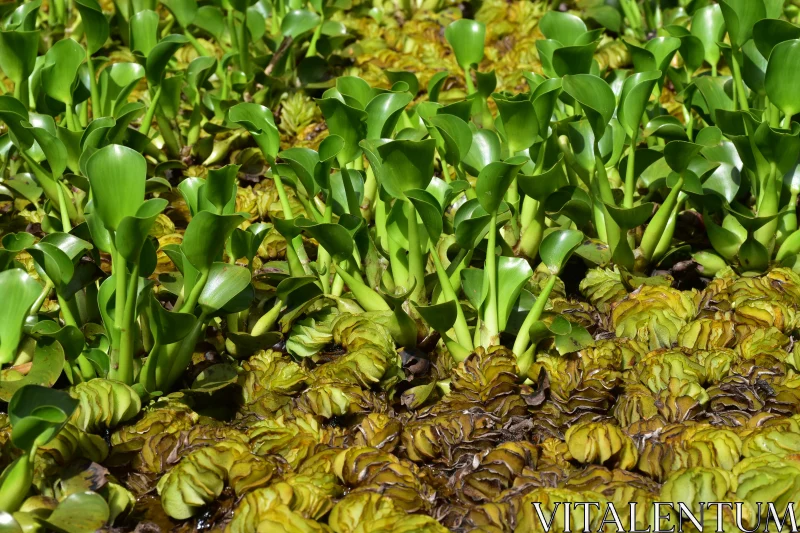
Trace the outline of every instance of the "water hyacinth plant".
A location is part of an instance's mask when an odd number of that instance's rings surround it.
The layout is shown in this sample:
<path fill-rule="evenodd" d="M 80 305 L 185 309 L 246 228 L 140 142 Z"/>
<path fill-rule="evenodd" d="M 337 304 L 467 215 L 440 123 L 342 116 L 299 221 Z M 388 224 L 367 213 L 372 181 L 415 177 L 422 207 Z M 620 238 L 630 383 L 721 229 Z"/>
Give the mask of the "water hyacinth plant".
<path fill-rule="evenodd" d="M 791 0 L 567 0 L 355 2 L 310 0 L 33 1 L 9 3 L 0 9 L 0 438 L 0 523 L 10 531 L 176 530 L 330 532 L 544 531 L 537 508 L 567 529 L 559 503 L 614 504 L 623 523 L 639 530 L 668 526 L 701 530 L 684 512 L 654 516 L 649 503 L 668 502 L 698 515 L 707 500 L 740 504 L 718 524 L 700 518 L 704 528 L 766 531 L 772 516 L 760 503 L 800 506 L 800 260 L 797 202 L 800 192 L 799 5 Z M 573 512 L 570 522 L 612 532 L 609 523 Z"/>

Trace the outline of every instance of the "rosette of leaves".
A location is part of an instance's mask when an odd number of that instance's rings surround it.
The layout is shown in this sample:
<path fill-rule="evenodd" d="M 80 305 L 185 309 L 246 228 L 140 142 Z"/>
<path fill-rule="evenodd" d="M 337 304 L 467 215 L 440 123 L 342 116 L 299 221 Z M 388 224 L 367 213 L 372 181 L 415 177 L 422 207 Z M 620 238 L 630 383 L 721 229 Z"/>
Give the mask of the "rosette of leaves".
<path fill-rule="evenodd" d="M 317 447 L 322 441 L 322 429 L 318 420 L 311 414 L 296 412 L 291 414 L 281 414 L 277 416 L 256 422 L 247 427 L 247 435 L 250 447 L 257 455 L 277 454 L 283 457 L 294 468 L 308 457 L 315 453 Z"/>
<path fill-rule="evenodd" d="M 421 477 L 421 473 L 417 466 L 405 459 L 399 459 L 392 454 L 370 447 L 352 447 L 341 451 L 334 461 L 333 467 L 335 472 L 352 493 L 364 492 L 381 494 L 391 498 L 395 506 L 407 512 L 415 512 L 429 510 L 435 498 L 435 492 Z"/>
<path fill-rule="evenodd" d="M 491 414 L 467 412 L 451 412 L 428 418 L 421 418 L 409 421 L 404 427 L 401 437 L 408 458 L 418 463 L 433 462 L 453 466 L 468 455 L 476 453 L 492 448 L 495 444 L 498 436 L 496 419 Z"/>
<path fill-rule="evenodd" d="M 735 482 L 728 471 L 720 468 L 694 467 L 673 473 L 666 481 L 662 487 L 658 501 L 672 502 L 677 510 L 679 501 L 694 514 L 699 516 L 701 512 L 701 502 L 714 502 L 723 501 L 729 490 L 735 487 Z M 671 523 L 677 523 L 678 517 L 676 512 L 671 512 Z"/>
<path fill-rule="evenodd" d="M 258 488 L 245 494 L 234 510 L 233 517 L 225 529 L 226 533 L 244 533 L 255 530 L 264 520 L 265 513 L 268 517 L 277 507 L 284 506 L 308 520 L 319 520 L 332 509 L 336 498 L 340 496 L 343 490 L 334 474 L 317 473 L 312 475 L 290 474 L 280 481 L 274 482 L 266 487 Z"/>
<path fill-rule="evenodd" d="M 687 455 L 681 462 L 688 467 L 699 466 L 713 468 L 720 468 L 728 472 L 740 461 L 743 448 L 742 440 L 735 431 L 723 427 L 719 428 L 704 424 L 687 427 L 681 438 L 680 444 L 675 449 Z"/>
<path fill-rule="evenodd" d="M 680 350 L 660 350 L 648 354 L 633 370 L 637 375 L 639 381 L 644 384 L 655 394 L 666 389 L 671 379 L 675 378 L 679 380 L 695 382 L 702 385 L 706 379 L 705 368 Z"/>
<path fill-rule="evenodd" d="M 695 316 L 697 310 L 694 300 L 694 293 L 681 291 L 666 287 L 645 286 L 633 292 L 613 307 L 611 314 L 611 324 L 617 336 L 639 340 L 648 344 L 651 350 L 669 347 L 677 341 L 678 332 Z"/>
<path fill-rule="evenodd" d="M 147 439 L 155 435 L 172 434 L 187 430 L 195 426 L 201 417 L 189 409 L 176 409 L 167 407 L 145 411 L 142 416 L 132 423 L 119 428 L 111 434 L 112 455 L 115 461 L 125 461 L 138 452 L 143 448 Z"/>
<path fill-rule="evenodd" d="M 576 461 L 585 464 L 590 463 L 603 464 L 624 469 L 630 469 L 635 465 L 638 459 L 638 455 L 636 447 L 632 440 L 618 426 L 605 423 L 589 422 L 587 423 L 580 423 L 570 427 L 565 434 L 565 439 L 571 455 Z"/>
<path fill-rule="evenodd" d="M 386 409 L 386 405 L 379 395 L 353 384 L 322 379 L 317 379 L 304 391 L 298 399 L 297 405 L 298 409 L 310 412 L 325 419 L 329 419 L 336 416 L 350 415 L 375 411 L 382 411 Z"/>
<path fill-rule="evenodd" d="M 402 428 L 402 424 L 396 417 L 381 413 L 373 412 L 366 415 L 356 427 L 354 431 L 354 444 L 358 446 L 366 446 L 380 449 L 390 453 L 394 452 L 400 441 L 400 435 Z"/>
<path fill-rule="evenodd" d="M 337 533 L 364 533 L 383 530 L 406 533 L 416 532 L 423 533 L 443 533 L 448 530 L 431 516 L 409 514 L 405 511 L 395 506 L 391 498 L 369 492 L 349 494 L 337 503 L 331 512 L 328 521 L 331 530 Z"/>
<path fill-rule="evenodd" d="M 271 350 L 265 350 L 256 353 L 241 365 L 243 370 L 239 377 L 239 384 L 242 389 L 243 401 L 245 405 L 251 404 L 264 396 L 276 397 L 283 396 L 289 398 L 304 388 L 308 379 L 308 373 L 298 364 L 279 352 Z"/>
<path fill-rule="evenodd" d="M 628 291 L 623 283 L 618 269 L 615 267 L 612 269 L 604 268 L 599 268 L 589 269 L 584 277 L 581 281 L 579 287 L 582 295 L 588 299 L 590 303 L 602 313 L 608 313 L 611 309 L 612 305 L 622 300 L 628 293 Z"/>
<path fill-rule="evenodd" d="M 460 493 L 465 500 L 476 503 L 489 502 L 497 499 L 500 494 L 514 485 L 515 480 L 522 472 L 526 468 L 535 470 L 538 462 L 539 450 L 535 445 L 522 441 L 503 443 L 481 454 L 479 462 L 470 468 L 463 478 L 463 485 L 460 489 Z"/>
<path fill-rule="evenodd" d="M 626 427 L 641 420 L 648 420 L 659 416 L 660 412 L 657 403 L 657 398 L 648 387 L 637 383 L 626 384 L 614 405 L 613 412 L 614 416 L 622 427 Z"/>
<path fill-rule="evenodd" d="M 590 514 L 588 524 L 586 518 L 579 506 L 570 506 L 569 526 L 566 522 L 563 506 L 566 502 L 572 503 L 583 502 L 597 502 L 603 509 L 608 501 L 603 495 L 597 492 L 573 490 L 564 488 L 546 488 L 536 488 L 517 499 L 514 503 L 516 510 L 514 527 L 518 530 L 527 531 L 534 533 L 545 533 L 545 527 L 541 522 L 537 508 L 542 512 L 546 523 L 552 523 L 551 527 L 564 531 L 567 527 L 594 530 L 598 527 L 602 518 L 599 513 Z M 536 502 L 539 506 L 533 506 Z M 562 504 L 556 506 L 556 502 Z"/>
<path fill-rule="evenodd" d="M 488 349 L 478 348 L 454 369 L 450 383 L 450 393 L 444 397 L 437 410 L 446 410 L 459 411 L 478 407 L 505 420 L 512 416 L 526 414 L 527 407 L 521 395 L 517 377 L 518 371 L 515 357 L 509 350 L 501 346 L 495 346 Z"/>
<path fill-rule="evenodd" d="M 329 343 L 332 341 L 333 337 L 328 324 L 324 321 L 317 320 L 313 317 L 308 317 L 294 323 L 290 331 L 286 341 L 287 351 L 296 357 L 310 357 L 316 354 Z"/>
<path fill-rule="evenodd" d="M 89 432 L 97 432 L 107 429 L 114 429 L 120 424 L 136 416 L 141 408 L 141 401 L 139 395 L 129 386 L 121 382 L 103 379 L 96 379 L 76 385 L 69 393 L 78 401 L 78 406 L 72 417 L 72 423 L 82 430 Z"/>
<path fill-rule="evenodd" d="M 733 320 L 710 318 L 699 318 L 689 322 L 680 329 L 677 336 L 677 342 L 678 346 L 699 350 L 711 350 L 719 348 L 727 348 L 731 347 L 735 344 L 737 339 L 736 330 L 736 325 Z"/>
<path fill-rule="evenodd" d="M 183 430 L 172 433 L 160 433 L 148 437 L 140 451 L 134 458 L 131 464 L 137 472 L 156 474 L 160 475 L 179 462 L 183 456 L 197 449 L 216 445 L 223 442 L 233 442 L 244 445 L 248 443 L 247 435 L 233 427 L 216 423 L 209 419 L 201 419 L 200 423 L 187 430 Z"/>
<path fill-rule="evenodd" d="M 228 483 L 237 495 L 266 484 L 275 476 L 281 474 L 281 464 L 252 454 L 246 446 L 235 442 L 222 442 L 213 446 L 203 447 L 184 456 L 174 468 L 161 477 L 157 486 L 163 508 L 170 517 L 177 519 L 186 519 L 195 515 L 207 504 L 218 498 Z"/>
<path fill-rule="evenodd" d="M 742 453 L 744 457 L 756 457 L 763 454 L 772 454 L 781 456 L 798 453 L 800 450 L 800 434 L 789 431 L 785 431 L 780 428 L 766 426 L 754 430 L 743 438 Z"/>
<path fill-rule="evenodd" d="M 735 484 L 732 488 L 737 500 L 743 501 L 745 505 L 744 515 L 749 518 L 748 528 L 754 528 L 758 520 L 758 502 L 772 502 L 778 513 L 783 513 L 790 503 L 797 505 L 797 495 L 800 490 L 800 478 L 798 474 L 800 466 L 796 460 L 768 454 L 764 454 L 756 457 L 744 459 L 734 467 L 732 473 Z M 761 519 L 766 518 L 767 507 L 761 504 Z"/>

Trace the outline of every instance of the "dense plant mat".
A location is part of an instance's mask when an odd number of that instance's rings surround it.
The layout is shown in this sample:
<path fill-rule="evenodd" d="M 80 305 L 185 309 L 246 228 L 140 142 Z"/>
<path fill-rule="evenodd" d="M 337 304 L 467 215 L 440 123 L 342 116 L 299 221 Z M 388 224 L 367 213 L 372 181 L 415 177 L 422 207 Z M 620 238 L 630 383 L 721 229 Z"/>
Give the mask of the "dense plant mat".
<path fill-rule="evenodd" d="M 613 504 L 628 529 L 680 526 L 681 515 L 653 516 L 651 502 L 682 504 L 697 515 L 707 501 L 739 504 L 721 516 L 724 531 L 765 530 L 769 507 L 800 506 L 800 231 L 797 220 L 800 149 L 800 29 L 796 2 L 777 0 L 684 0 L 423 2 L 119 0 L 37 0 L 0 6 L 0 469 L 0 528 L 12 532 L 170 531 L 371 533 L 544 531 L 539 511 L 553 518 L 552 530 L 617 530 L 601 513 L 563 515 L 567 503 Z M 706 512 L 704 530 L 717 529 L 716 513 Z"/>

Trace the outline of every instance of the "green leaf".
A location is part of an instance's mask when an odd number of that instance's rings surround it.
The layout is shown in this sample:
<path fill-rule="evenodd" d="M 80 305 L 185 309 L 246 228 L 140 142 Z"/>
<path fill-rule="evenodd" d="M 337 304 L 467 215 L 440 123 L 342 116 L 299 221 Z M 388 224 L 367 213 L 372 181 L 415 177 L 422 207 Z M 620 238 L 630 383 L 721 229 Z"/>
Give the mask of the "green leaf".
<path fill-rule="evenodd" d="M 554 11 L 548 11 L 541 19 L 539 23 L 539 27 L 545 38 L 555 40 L 566 46 L 572 46 L 587 30 L 586 24 L 578 17 L 569 13 Z"/>
<path fill-rule="evenodd" d="M 719 0 L 719 6 L 726 24 L 732 47 L 735 49 L 739 49 L 752 37 L 754 25 L 760 20 L 764 19 L 767 15 L 765 5 L 763 0 Z"/>
<path fill-rule="evenodd" d="M 414 99 L 410 92 L 388 92 L 376 96 L 367 104 L 365 110 L 368 115 L 366 121 L 367 131 L 366 138 L 371 139 L 390 138 L 401 115 L 409 103 Z"/>
<path fill-rule="evenodd" d="M 149 236 L 150 231 L 157 217 L 168 204 L 168 200 L 161 198 L 153 198 L 142 203 L 134 216 L 126 217 L 120 222 L 115 235 L 116 247 L 121 256 L 130 263 L 138 263 L 143 248 Z"/>
<path fill-rule="evenodd" d="M 514 155 L 530 147 L 536 140 L 539 134 L 538 128 L 539 124 L 537 116 L 531 100 L 527 94 L 520 94 L 512 96 L 496 93 L 492 95 L 503 123 L 503 128 L 510 154 Z"/>
<path fill-rule="evenodd" d="M 136 215 L 137 211 L 144 200 L 147 165 L 145 158 L 135 150 L 119 145 L 109 145 L 95 152 L 87 161 L 86 172 L 90 182 L 94 203 L 94 212 L 102 221 L 105 227 L 112 231 L 116 230 L 123 218 Z"/>
<path fill-rule="evenodd" d="M 78 71 L 86 56 L 86 52 L 80 44 L 68 37 L 57 42 L 45 53 L 45 64 L 42 70 L 42 86 L 46 94 L 55 100 L 69 106 L 73 100 L 73 92 L 78 80 Z"/>
<path fill-rule="evenodd" d="M 527 260 L 522 258 L 500 256 L 497 261 L 497 284 L 498 304 L 498 318 L 500 331 L 504 330 L 515 304 L 524 285 L 533 276 L 533 272 Z"/>
<path fill-rule="evenodd" d="M 617 114 L 617 118 L 627 134 L 632 139 L 638 131 L 639 125 L 647 107 L 654 88 L 660 79 L 662 74 L 660 70 L 639 72 L 630 76 L 624 81 Z"/>
<path fill-rule="evenodd" d="M 591 71 L 595 52 L 599 43 L 597 41 L 578 46 L 566 46 L 554 49 L 550 60 L 553 72 L 558 76 L 581 74 L 589 74 Z"/>
<path fill-rule="evenodd" d="M 394 198 L 405 198 L 404 191 L 411 189 L 426 189 L 433 176 L 433 163 L 436 143 L 432 138 L 420 141 L 407 140 L 379 141 L 365 141 L 361 143 L 379 182 L 385 191 Z"/>
<path fill-rule="evenodd" d="M 654 211 L 655 204 L 648 202 L 636 206 L 631 208 L 620 208 L 606 203 L 605 206 L 608 213 L 620 227 L 623 230 L 628 230 L 636 228 L 644 224 L 650 218 Z"/>
<path fill-rule="evenodd" d="M 714 67 L 719 61 L 721 53 L 717 43 L 721 42 L 725 34 L 725 19 L 719 4 L 713 4 L 696 10 L 692 17 L 691 30 L 691 34 L 696 37 L 702 42 L 704 50 L 705 61 Z"/>
<path fill-rule="evenodd" d="M 476 190 L 480 204 L 487 213 L 493 213 L 497 212 L 509 187 L 517 175 L 519 171 L 528 159 L 523 156 L 515 156 L 504 161 L 491 163 L 485 167 L 480 173 L 477 181 Z"/>
<path fill-rule="evenodd" d="M 440 92 L 442 87 L 446 81 L 449 75 L 448 71 L 441 71 L 433 75 L 430 80 L 427 88 L 428 98 L 429 102 L 438 102 Z"/>
<path fill-rule="evenodd" d="M 701 145 L 685 141 L 672 141 L 665 146 L 664 151 L 664 159 L 673 171 L 680 174 L 686 170 L 694 157 L 698 155 L 703 147 Z"/>
<path fill-rule="evenodd" d="M 109 37 L 110 33 L 110 29 L 108 21 L 103 13 L 102 9 L 97 0 L 76 0 L 75 5 L 80 13 L 86 38 L 88 55 L 92 55 L 102 48 Z"/>
<path fill-rule="evenodd" d="M 158 42 L 158 37 L 157 33 L 159 21 L 158 13 L 151 9 L 145 9 L 136 13 L 130 20 L 130 48 L 132 52 L 137 52 L 146 58 Z"/>
<path fill-rule="evenodd" d="M 48 388 L 38 385 L 27 385 L 20 388 L 15 392 L 8 405 L 8 413 L 12 428 L 11 438 L 15 446 L 27 452 L 52 440 L 66 423 L 78 405 L 77 400 L 73 399 L 67 392 Z"/>
<path fill-rule="evenodd" d="M 52 513 L 45 519 L 39 519 L 49 529 L 62 533 L 92 533 L 106 525 L 110 514 L 108 505 L 102 496 L 94 492 L 86 492 L 71 494 L 61 501 Z"/>
<path fill-rule="evenodd" d="M 219 215 L 206 211 L 201 211 L 194 216 L 186 229 L 181 247 L 188 262 L 202 273 L 208 273 L 215 261 L 220 258 L 226 241 L 235 228 L 244 221 L 244 217 L 238 214 L 224 215 Z"/>
<path fill-rule="evenodd" d="M 223 363 L 212 365 L 203 370 L 195 379 L 191 386 L 191 390 L 197 392 L 213 392 L 231 385 L 237 381 L 238 375 L 235 365 Z"/>
<path fill-rule="evenodd" d="M 478 64 L 482 61 L 484 53 L 485 31 L 485 25 L 477 21 L 466 19 L 460 19 L 450 23 L 445 30 L 445 38 L 453 49 L 456 56 L 457 63 L 463 70 L 468 71 L 471 65 Z"/>
<path fill-rule="evenodd" d="M 601 139 L 613 115 L 616 105 L 616 101 L 613 91 L 604 80 L 596 76 L 587 74 L 564 76 L 562 81 L 564 91 L 580 103 L 594 133 L 596 139 Z"/>
<path fill-rule="evenodd" d="M 393 85 L 404 81 L 408 87 L 408 92 L 414 97 L 419 93 L 419 81 L 416 75 L 412 71 L 396 70 L 385 70 L 384 74 Z M 436 76 L 441 76 L 442 73 L 437 73 Z"/>
<path fill-rule="evenodd" d="M 33 259 L 39 272 L 45 274 L 52 282 L 59 294 L 65 285 L 69 283 L 74 274 L 74 266 L 70 257 L 64 252 L 54 245 L 44 242 L 40 242 L 26 249 Z"/>
<path fill-rule="evenodd" d="M 424 190 L 418 189 L 406 190 L 405 194 L 408 199 L 414 206 L 432 243 L 437 243 L 443 230 L 442 212 L 440 204 L 432 194 Z"/>
<path fill-rule="evenodd" d="M 280 30 L 282 35 L 291 37 L 295 39 L 301 35 L 312 30 L 320 24 L 322 18 L 317 14 L 312 11 L 303 9 L 296 9 L 285 14 L 282 21 Z"/>
<path fill-rule="evenodd" d="M 457 316 L 457 302 L 453 301 L 449 301 L 441 304 L 427 306 L 423 306 L 413 302 L 414 308 L 418 311 L 420 315 L 431 328 L 438 332 L 447 332 L 455 323 Z"/>
<path fill-rule="evenodd" d="M 161 2 L 172 14 L 182 28 L 187 29 L 194 21 L 197 15 L 198 9 L 198 5 L 196 0 L 161 0 Z"/>
<path fill-rule="evenodd" d="M 221 214 L 226 206 L 235 198 L 237 190 L 237 175 L 240 165 L 227 165 L 219 169 L 209 169 L 205 187 L 203 191 L 206 198 L 217 209 L 217 213 Z"/>
<path fill-rule="evenodd" d="M 476 176 L 489 164 L 500 160 L 501 156 L 501 143 L 497 133 L 491 130 L 481 129 L 475 129 L 472 134 L 472 142 L 468 151 L 462 161 L 464 167 L 471 175 Z"/>
<path fill-rule="evenodd" d="M 0 272 L 0 286 L 6 299 L 4 305 L 0 306 L 0 364 L 4 365 L 14 361 L 22 333 L 22 325 L 31 307 L 42 291 L 42 286 L 23 270 L 17 268 Z"/>
<path fill-rule="evenodd" d="M 217 312 L 227 305 L 251 284 L 251 276 L 249 270 L 244 267 L 223 263 L 213 263 L 209 271 L 208 279 L 200 295 L 198 302 L 204 313 L 209 314 Z"/>
<path fill-rule="evenodd" d="M 18 86 L 29 78 L 34 69 L 37 56 L 40 33 L 37 29 L 36 31 L 0 31 L 0 70 Z"/>
<path fill-rule="evenodd" d="M 774 47 L 769 58 L 765 79 L 765 89 L 770 101 L 785 113 L 790 116 L 797 114 L 800 110 L 800 100 L 798 100 L 796 90 L 800 81 L 800 38 L 781 43 Z"/>
<path fill-rule="evenodd" d="M 800 38 L 800 27 L 785 20 L 769 19 L 764 19 L 757 22 L 753 28 L 753 39 L 757 48 L 764 58 L 769 58 L 772 51 L 776 45 L 786 41 Z"/>
<path fill-rule="evenodd" d="M 316 101 L 325 119 L 331 134 L 339 136 L 344 142 L 343 146 L 337 155 L 338 163 L 343 166 L 360 156 L 361 152 L 359 144 L 367 135 L 367 124 L 368 114 L 364 111 L 348 105 L 336 98 L 324 98 Z"/>
<path fill-rule="evenodd" d="M 558 275 L 565 264 L 573 252 L 582 244 L 584 237 L 583 233 L 579 231 L 567 229 L 561 229 L 549 233 L 543 239 L 541 243 L 539 252 L 542 262 L 550 271 L 553 275 Z"/>
<path fill-rule="evenodd" d="M 146 56 L 145 69 L 148 82 L 154 86 L 158 86 L 164 77 L 167 66 L 169 62 L 178 50 L 188 43 L 188 39 L 181 35 L 172 34 L 167 36 L 158 42 Z"/>
<path fill-rule="evenodd" d="M 347 260 L 351 258 L 355 249 L 355 245 L 352 232 L 340 224 L 330 223 L 317 224 L 303 218 L 299 218 L 295 220 L 296 226 L 307 232 L 337 261 Z"/>

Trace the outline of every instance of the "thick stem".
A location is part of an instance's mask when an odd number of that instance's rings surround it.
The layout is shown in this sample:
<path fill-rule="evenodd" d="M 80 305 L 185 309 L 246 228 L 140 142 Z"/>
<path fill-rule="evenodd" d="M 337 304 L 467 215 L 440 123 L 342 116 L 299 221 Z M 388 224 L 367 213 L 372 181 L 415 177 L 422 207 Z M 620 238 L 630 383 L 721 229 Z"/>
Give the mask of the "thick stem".
<path fill-rule="evenodd" d="M 118 371 L 117 379 L 129 385 L 133 385 L 133 373 L 134 367 L 133 362 L 135 347 L 135 326 L 137 293 L 139 273 L 139 266 L 137 262 L 134 266 L 131 273 L 127 290 L 127 298 L 125 302 L 123 322 L 120 332 L 120 349 Z"/>
<path fill-rule="evenodd" d="M 318 250 L 317 269 L 320 274 L 320 280 L 324 294 L 330 294 L 331 290 L 330 276 L 331 274 L 331 256 L 323 247 L 319 247 Z M 330 223 L 332 219 L 332 206 L 326 206 L 323 218 L 323 223 Z"/>
<path fill-rule="evenodd" d="M 170 345 L 169 348 L 177 347 L 172 350 L 168 350 L 170 367 L 169 373 L 165 383 L 158 383 L 158 389 L 165 392 L 171 390 L 174 384 L 179 380 L 191 361 L 194 348 L 204 331 L 207 318 L 206 314 L 202 313 L 197 319 L 190 333 L 181 342 Z"/>
<path fill-rule="evenodd" d="M 90 80 L 90 92 L 91 96 L 92 112 L 91 111 L 92 118 L 103 116 L 102 102 L 99 96 L 99 92 L 96 77 L 95 67 L 91 57 L 87 51 L 87 64 Z"/>
<path fill-rule="evenodd" d="M 32 316 L 37 314 L 49 294 L 53 288 L 53 284 L 51 280 L 45 278 L 45 283 L 44 288 L 31 307 L 28 314 Z"/>
<path fill-rule="evenodd" d="M 139 381 L 147 392 L 151 393 L 156 392 L 156 373 L 159 351 L 160 353 L 162 345 L 157 340 L 153 345 L 150 351 L 140 374 Z"/>
<path fill-rule="evenodd" d="M 160 99 L 161 93 L 161 87 L 160 85 L 156 88 L 156 92 L 154 94 L 140 127 L 140 133 L 146 136 L 149 134 L 152 124 L 153 119 Z"/>
<path fill-rule="evenodd" d="M 278 299 L 270 310 L 260 317 L 253 327 L 250 333 L 254 337 L 259 336 L 271 330 L 277 320 L 284 303 Z"/>
<path fill-rule="evenodd" d="M 673 187 L 663 204 L 658 210 L 647 227 L 642 238 L 640 249 L 645 260 L 650 263 L 663 232 L 668 223 L 669 219 L 676 204 L 678 196 L 681 190 L 685 180 L 681 176 Z"/>
<path fill-rule="evenodd" d="M 638 133 L 638 128 L 634 133 L 631 141 L 627 163 L 626 172 L 624 196 L 623 208 L 632 208 L 635 189 L 635 162 L 636 148 Z"/>
<path fill-rule="evenodd" d="M 496 247 L 497 227 L 497 213 L 496 211 L 491 214 L 489 225 L 489 231 L 487 237 L 487 243 L 485 267 L 485 275 L 488 280 L 488 291 L 485 304 L 485 310 L 483 316 L 485 335 L 482 335 L 481 344 L 485 347 L 496 345 L 499 341 L 499 328 L 497 302 L 497 257 L 495 251 Z"/>
<path fill-rule="evenodd" d="M 24 453 L 4 470 L 0 482 L 0 511 L 11 513 L 18 511 L 27 496 L 31 486 L 33 477 L 33 463 L 31 459 L 35 452 L 33 450 L 31 454 Z"/>
<path fill-rule="evenodd" d="M 732 53 L 732 68 L 736 87 L 736 91 L 740 109 L 745 111 L 749 110 L 749 105 L 745 88 L 742 80 L 741 69 L 736 57 L 736 53 Z"/>
<path fill-rule="evenodd" d="M 305 56 L 307 58 L 313 57 L 317 54 L 317 50 L 316 46 L 318 41 L 321 36 L 323 24 L 324 21 L 321 21 L 319 25 L 316 28 L 311 40 Z"/>
<path fill-rule="evenodd" d="M 777 214 L 779 210 L 779 199 L 780 195 L 778 179 L 776 179 L 776 174 L 777 168 L 774 162 L 770 164 L 770 169 L 767 181 L 760 195 L 758 206 L 758 217 L 765 217 Z M 778 225 L 777 217 L 754 232 L 755 239 L 769 250 L 773 247 Z"/>
<path fill-rule="evenodd" d="M 538 253 L 541 242 L 546 225 L 545 214 L 545 210 L 542 202 L 535 201 L 533 217 L 522 236 L 520 243 L 520 250 L 525 256 L 531 260 L 535 259 Z"/>
<path fill-rule="evenodd" d="M 189 313 L 193 313 L 199 299 L 201 293 L 206 284 L 209 275 L 208 271 L 201 273 L 200 277 L 196 281 L 188 297 L 180 308 L 180 312 Z"/>
<path fill-rule="evenodd" d="M 517 335 L 513 348 L 513 352 L 518 358 L 527 350 L 530 340 L 530 330 L 534 323 L 539 320 L 558 277 L 552 273 L 547 282 L 528 313 Z"/>
<path fill-rule="evenodd" d="M 463 347 L 471 351 L 473 348 L 471 336 L 463 311 L 458 301 L 457 295 L 453 289 L 444 267 L 443 266 L 432 241 L 430 244 L 430 252 L 432 256 L 442 293 L 444 297 L 445 301 L 456 301 L 457 317 L 453 327 L 459 344 Z"/>
<path fill-rule="evenodd" d="M 465 80 L 467 92 L 467 95 L 470 95 L 474 93 L 475 89 L 473 81 L 470 74 L 469 69 L 465 69 Z"/>
<path fill-rule="evenodd" d="M 67 207 L 67 203 L 64 192 L 63 188 L 60 183 L 57 182 L 57 189 L 59 205 L 59 210 L 62 226 L 62 231 L 66 233 L 70 232 L 72 228 Z"/>
<path fill-rule="evenodd" d="M 239 27 L 240 31 L 238 42 L 239 62 L 240 66 L 246 77 L 249 77 L 250 66 L 248 45 L 249 37 L 247 26 L 247 15 L 245 11 L 243 14 L 244 19 Z"/>
<path fill-rule="evenodd" d="M 405 203 L 404 207 L 406 211 L 408 226 L 407 234 L 409 251 L 408 252 L 408 261 L 409 269 L 406 287 L 415 286 L 410 297 L 419 303 L 423 303 L 425 292 L 423 256 L 421 246 L 416 210 L 410 201 Z"/>
<path fill-rule="evenodd" d="M 595 156 L 595 180 L 599 194 L 603 202 L 610 205 L 616 205 L 611 187 L 609 182 L 604 163 L 599 155 Z M 600 206 L 604 215 L 604 219 L 607 237 L 607 243 L 611 244 L 619 242 L 620 229 L 612 217 L 608 216 L 604 206 Z M 600 153 L 598 148 L 597 153 Z"/>

